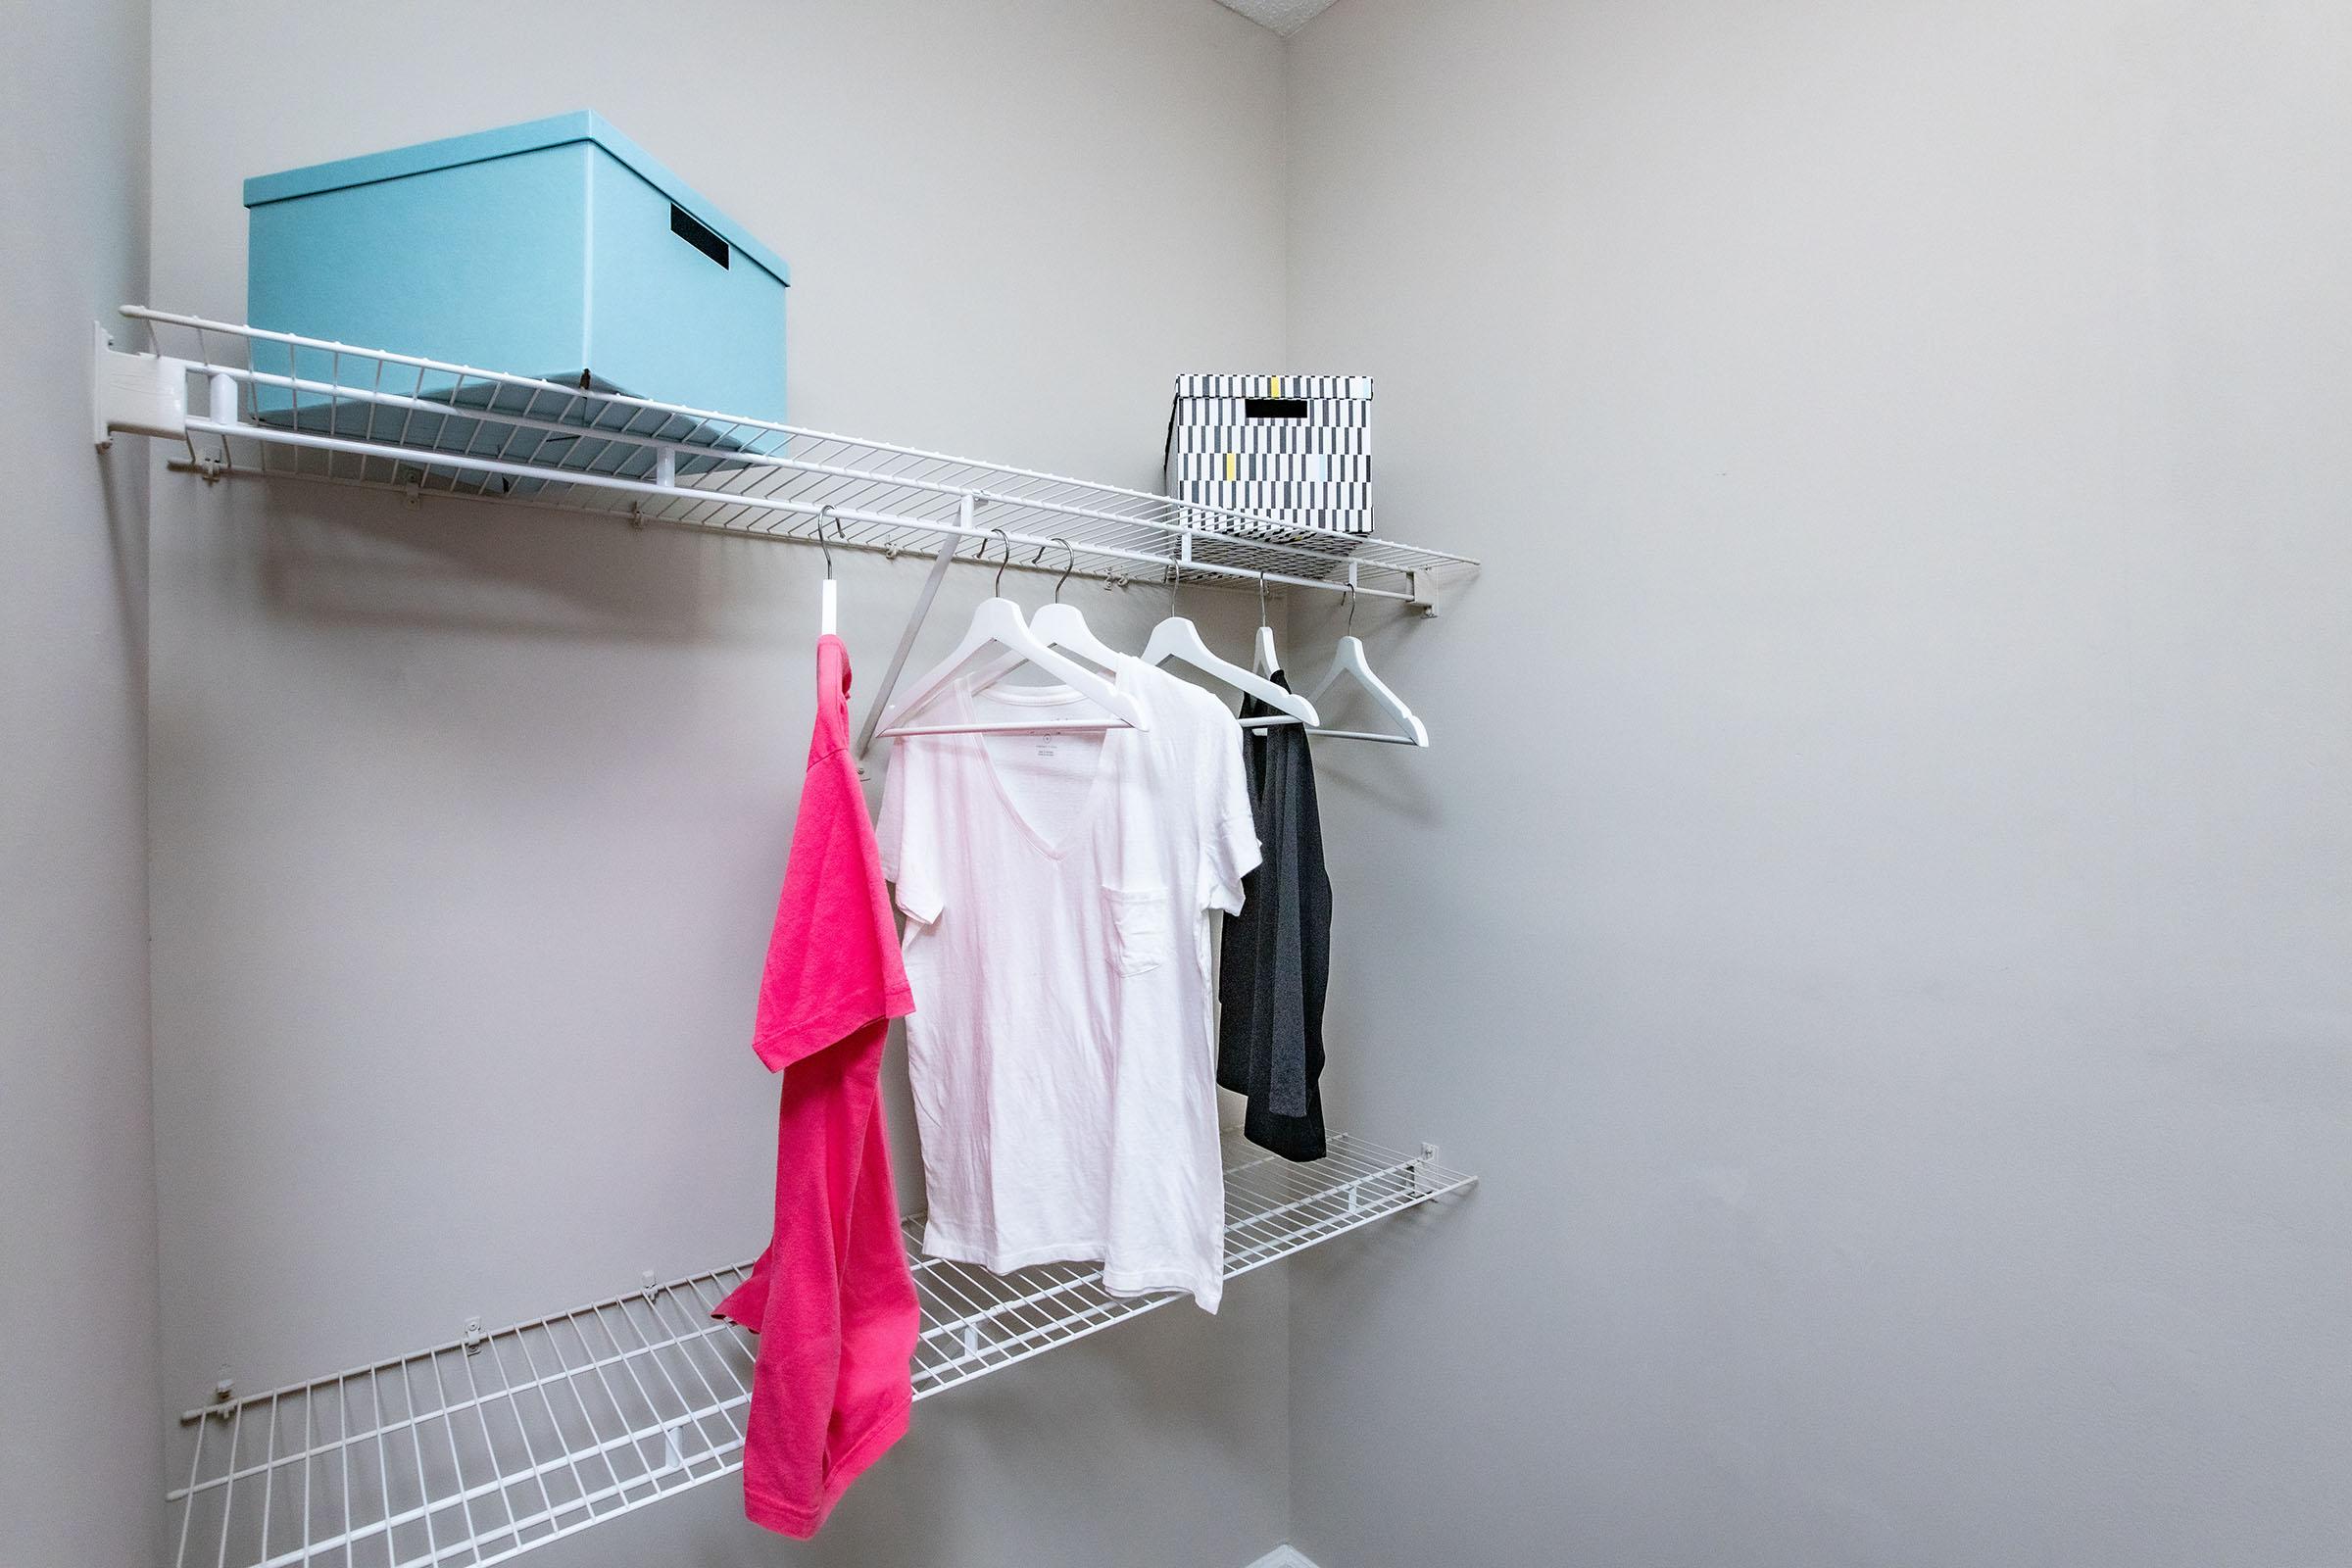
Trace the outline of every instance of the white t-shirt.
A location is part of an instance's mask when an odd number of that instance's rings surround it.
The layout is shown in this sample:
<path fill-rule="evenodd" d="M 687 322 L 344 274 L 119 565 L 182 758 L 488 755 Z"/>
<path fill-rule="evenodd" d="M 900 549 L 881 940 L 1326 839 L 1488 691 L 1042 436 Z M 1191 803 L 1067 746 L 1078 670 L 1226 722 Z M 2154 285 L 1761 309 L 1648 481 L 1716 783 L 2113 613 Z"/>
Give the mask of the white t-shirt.
<path fill-rule="evenodd" d="M 1245 876 L 1260 858 L 1236 722 L 1211 695 L 1129 658 L 1120 660 L 1115 682 L 1144 708 L 1149 729 L 903 737 L 895 742 L 878 835 L 884 871 L 907 919 L 904 956 L 917 1009 L 907 1020 L 909 1063 L 928 1191 L 924 1251 L 1004 1271 L 1049 1260 L 1102 1259 L 1106 1288 L 1119 1295 L 1182 1289 L 1213 1312 L 1222 1293 L 1223 1187 L 1215 1090 L 1210 911 L 1239 911 Z M 968 721 L 1034 720 L 1058 709 L 1091 719 L 1100 712 L 1068 687 L 994 686 L 954 694 Z"/>

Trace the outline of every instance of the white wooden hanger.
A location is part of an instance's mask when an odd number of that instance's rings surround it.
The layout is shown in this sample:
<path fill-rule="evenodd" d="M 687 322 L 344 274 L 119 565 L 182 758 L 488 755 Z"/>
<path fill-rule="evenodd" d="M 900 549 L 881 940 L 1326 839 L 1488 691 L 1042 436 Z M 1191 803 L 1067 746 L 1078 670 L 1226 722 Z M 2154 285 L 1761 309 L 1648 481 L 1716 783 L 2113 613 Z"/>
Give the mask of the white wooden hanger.
<path fill-rule="evenodd" d="M 978 606 L 962 639 L 951 654 L 911 686 L 907 696 L 890 711 L 878 733 L 884 736 L 965 733 L 1028 733 L 1149 727 L 1138 703 L 1106 678 L 1047 645 L 1026 623 L 1017 606 L 998 592 Z M 990 667 L 973 683 L 975 688 L 992 683 L 1007 670 L 1025 662 L 1048 671 L 1111 716 L 1101 719 L 1043 718 L 983 723 L 967 721 L 918 725 L 909 721 L 956 684 L 958 673 L 970 660 L 994 646 L 1018 657 Z M 999 590 L 1004 567 L 998 569 Z"/>
<path fill-rule="evenodd" d="M 1155 627 L 1141 658 L 1145 663 L 1155 666 L 1175 658 L 1234 689 L 1260 699 L 1290 719 L 1312 727 L 1320 721 L 1311 701 L 1220 658 L 1209 650 L 1193 620 L 1172 613 Z M 1180 573 L 1171 584 L 1170 608 L 1173 612 L 1181 569 L 1172 567 Z"/>
<path fill-rule="evenodd" d="M 1311 696 L 1319 701 L 1345 676 L 1368 692 L 1376 705 L 1403 726 L 1404 733 L 1328 729 L 1310 726 L 1309 733 L 1325 738 L 1428 747 L 1430 743 L 1426 726 L 1371 668 L 1363 643 L 1350 631 L 1338 641 L 1330 666 Z M 1352 626 L 1355 591 L 1348 589 L 1348 625 Z"/>
<path fill-rule="evenodd" d="M 1055 538 L 1069 554 L 1067 565 L 1055 584 L 1054 600 L 1027 618 L 1030 630 L 1045 644 L 1114 673 L 1122 654 L 1101 641 L 1093 632 L 1079 609 L 1060 601 L 1061 589 L 1075 569 L 1075 556 L 1066 540 Z M 1021 660 L 1008 654 L 977 674 L 975 685 L 986 685 L 1017 665 Z M 1045 552 L 1042 545 L 1036 561 L 1042 561 Z"/>
<path fill-rule="evenodd" d="M 1067 557 L 1065 568 L 1054 584 L 1053 600 L 1029 618 L 1030 629 L 1047 645 L 1072 654 L 1107 670 L 1114 670 L 1121 654 L 1097 638 L 1078 608 L 1061 602 L 1061 591 L 1076 567 L 1075 555 L 1067 540 L 1056 537 L 1053 542 L 1062 544 Z M 1042 562 L 1044 551 L 1042 546 L 1038 556 Z"/>

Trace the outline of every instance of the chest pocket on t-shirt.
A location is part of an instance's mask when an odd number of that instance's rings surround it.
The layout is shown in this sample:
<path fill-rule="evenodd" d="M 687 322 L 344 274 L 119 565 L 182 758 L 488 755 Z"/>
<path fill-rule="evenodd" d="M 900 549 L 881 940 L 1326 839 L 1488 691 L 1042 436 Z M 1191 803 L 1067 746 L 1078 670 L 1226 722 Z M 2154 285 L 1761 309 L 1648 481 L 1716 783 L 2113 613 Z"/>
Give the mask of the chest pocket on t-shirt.
<path fill-rule="evenodd" d="M 1166 959 L 1171 939 L 1170 901 L 1166 887 L 1120 889 L 1105 887 L 1102 891 L 1108 913 L 1114 961 L 1120 974 L 1137 976 L 1158 968 Z"/>

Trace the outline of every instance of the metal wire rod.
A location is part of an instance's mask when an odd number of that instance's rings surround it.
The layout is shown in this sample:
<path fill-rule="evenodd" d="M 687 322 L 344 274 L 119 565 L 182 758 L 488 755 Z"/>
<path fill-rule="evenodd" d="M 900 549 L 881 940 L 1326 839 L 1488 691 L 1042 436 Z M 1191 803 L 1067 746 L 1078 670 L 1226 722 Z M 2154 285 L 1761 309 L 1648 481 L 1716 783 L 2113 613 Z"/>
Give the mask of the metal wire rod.
<path fill-rule="evenodd" d="M 193 416 L 186 422 L 190 433 L 241 436 L 293 447 L 405 461 L 426 467 L 447 466 L 527 480 L 550 478 L 550 471 L 525 465 L 440 451 L 409 451 L 349 438 L 218 421 Z M 694 490 L 577 470 L 554 475 L 565 481 L 654 499 L 723 499 L 734 506 L 813 517 L 826 510 L 819 503 Z M 1091 541 L 1082 546 L 1085 554 L 1158 567 L 1171 565 L 1165 556 Z M 1054 537 L 994 528 L 968 530 L 957 524 L 929 521 L 922 525 L 934 531 L 984 540 L 994 532 L 1006 532 L 1014 543 L 1051 544 Z M 1182 563 L 1182 571 L 1254 582 L 1257 570 L 1193 560 Z M 897 515 L 837 507 L 831 513 L 837 517 L 859 522 L 896 524 L 906 520 Z M 1301 588 L 1337 590 L 1338 583 L 1281 573 L 1266 573 L 1266 581 Z M 1366 588 L 1359 592 L 1392 600 L 1410 600 L 1407 592 Z M 665 518 L 641 518 L 647 525 L 698 526 L 692 523 L 669 524 Z"/>
<path fill-rule="evenodd" d="M 1477 564 L 1458 556 L 1232 509 L 612 392 L 134 306 L 125 312 L 157 334 L 158 355 L 122 355 L 100 343 L 92 422 L 102 438 L 121 429 L 183 440 L 189 464 L 209 476 L 253 471 L 593 512 L 623 512 L 642 524 L 807 541 L 808 520 L 830 506 L 842 514 L 841 543 L 897 553 L 940 538 L 964 501 L 975 501 L 1028 553 L 1064 538 L 1073 570 L 1118 583 L 1178 578 L 1235 587 L 1257 581 L 1331 591 L 1346 570 L 1366 594 L 1434 610 L 1440 579 Z M 165 333 L 193 338 L 193 358 L 169 353 Z"/>
<path fill-rule="evenodd" d="M 975 465 L 969 460 L 891 443 L 844 436 L 749 416 L 636 397 L 622 392 L 569 387 L 537 378 L 258 327 L 125 304 L 119 313 L 143 321 L 280 345 L 289 349 L 347 355 L 494 385 L 573 398 L 593 398 L 597 403 L 747 430 L 831 442 L 947 464 L 987 467 L 999 473 L 1096 494 L 1113 494 L 1155 507 L 1227 517 L 1250 526 L 1340 535 L 1334 530 L 1293 523 L 1283 518 L 1211 504 L 1180 503 L 1166 496 L 1000 464 Z M 337 386 L 336 396 L 359 390 Z M 1469 565 L 1466 558 L 1449 558 Z"/>

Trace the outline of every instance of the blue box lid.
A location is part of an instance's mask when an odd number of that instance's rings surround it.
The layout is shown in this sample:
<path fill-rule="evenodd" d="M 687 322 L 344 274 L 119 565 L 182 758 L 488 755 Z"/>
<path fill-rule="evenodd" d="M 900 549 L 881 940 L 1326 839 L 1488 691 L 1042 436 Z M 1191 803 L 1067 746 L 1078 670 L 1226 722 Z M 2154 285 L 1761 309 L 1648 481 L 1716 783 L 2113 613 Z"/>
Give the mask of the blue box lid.
<path fill-rule="evenodd" d="M 777 279 L 789 285 L 789 269 L 782 260 L 594 111 L 580 112 L 249 178 L 243 186 L 243 205 L 247 208 L 583 141 L 596 144 Z"/>

